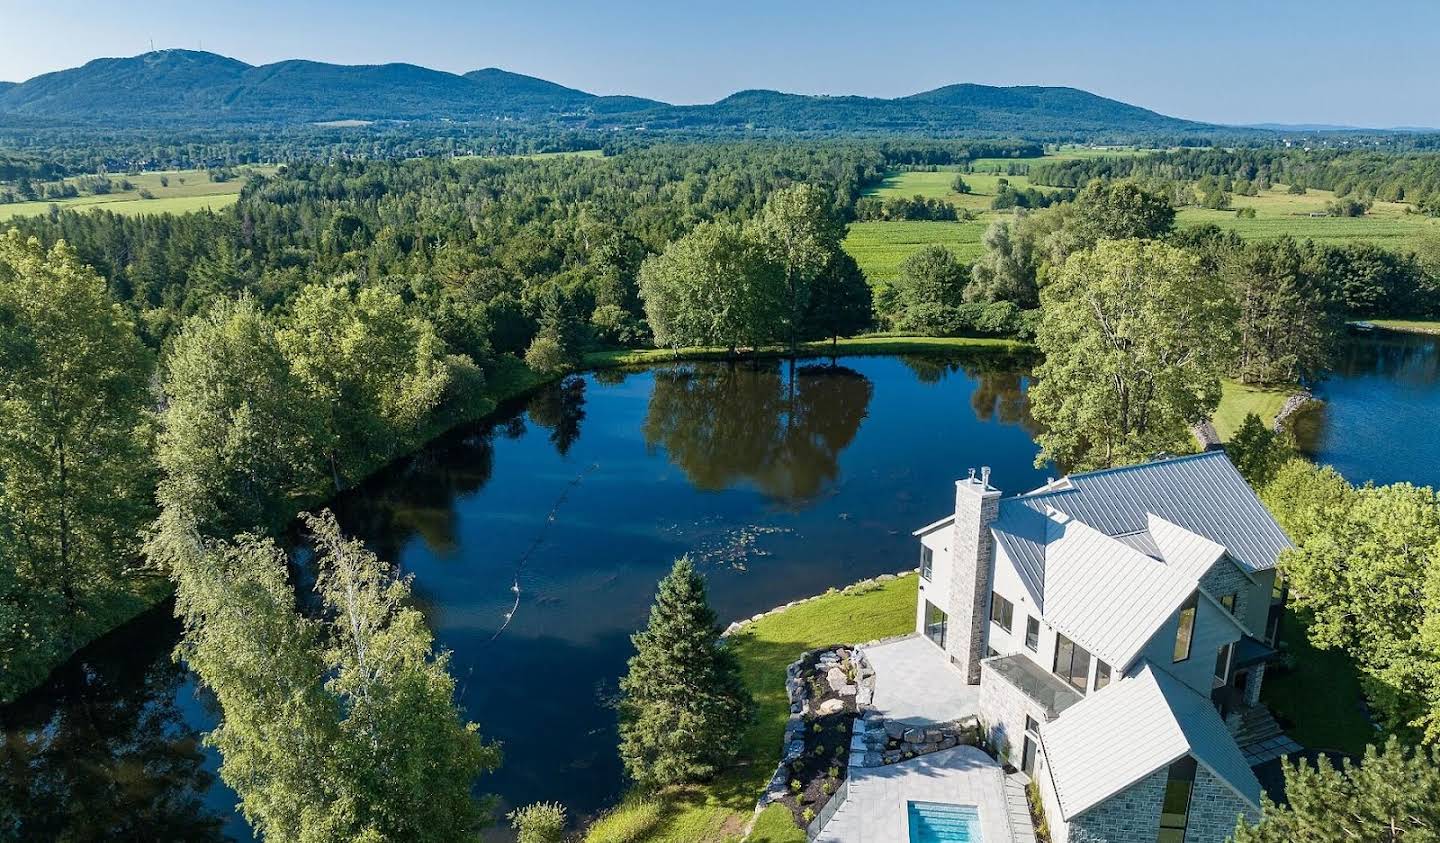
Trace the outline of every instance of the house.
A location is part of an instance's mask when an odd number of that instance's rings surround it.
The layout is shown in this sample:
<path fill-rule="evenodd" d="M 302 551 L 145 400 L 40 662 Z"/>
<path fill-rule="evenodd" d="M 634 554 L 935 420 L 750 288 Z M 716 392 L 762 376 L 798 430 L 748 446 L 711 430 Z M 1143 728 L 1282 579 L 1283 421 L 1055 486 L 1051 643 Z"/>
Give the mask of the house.
<path fill-rule="evenodd" d="M 1037 781 L 1055 843 L 1099 838 L 1114 843 L 1202 843 L 1227 839 L 1239 815 L 1258 818 L 1261 788 L 1232 734 L 1250 707 L 1257 705 L 1281 610 L 1275 587 L 1275 558 L 1291 543 L 1222 451 L 1068 476 L 1029 493 L 1006 497 L 992 485 L 988 468 L 957 482 L 954 514 L 919 530 L 922 568 L 915 629 L 945 653 L 949 666 L 979 690 L 979 717 L 1006 760 Z"/>

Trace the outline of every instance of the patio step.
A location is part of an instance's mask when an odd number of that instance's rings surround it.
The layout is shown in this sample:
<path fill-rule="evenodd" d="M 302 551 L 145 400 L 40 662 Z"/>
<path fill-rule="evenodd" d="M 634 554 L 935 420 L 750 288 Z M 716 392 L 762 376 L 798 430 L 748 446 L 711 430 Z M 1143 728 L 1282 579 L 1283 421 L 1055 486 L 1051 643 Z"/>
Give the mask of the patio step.
<path fill-rule="evenodd" d="M 1249 708 L 1242 713 L 1238 725 L 1231 730 L 1237 744 L 1243 748 L 1248 745 L 1261 743 L 1283 734 L 1283 730 L 1267 707 L 1257 705 Z"/>

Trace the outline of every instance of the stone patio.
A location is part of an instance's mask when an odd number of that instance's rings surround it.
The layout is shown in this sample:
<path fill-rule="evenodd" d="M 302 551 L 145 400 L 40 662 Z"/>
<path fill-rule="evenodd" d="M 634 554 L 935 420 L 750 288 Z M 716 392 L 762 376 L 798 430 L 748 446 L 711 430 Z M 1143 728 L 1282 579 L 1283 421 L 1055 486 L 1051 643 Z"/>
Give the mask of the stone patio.
<path fill-rule="evenodd" d="M 1011 843 L 1016 840 L 1007 803 L 1002 769 L 996 762 L 975 747 L 961 746 L 884 767 L 850 770 L 845 801 L 816 838 L 818 843 L 898 843 L 909 839 L 907 804 L 912 801 L 933 802 L 977 806 L 983 843 Z"/>
<path fill-rule="evenodd" d="M 977 714 L 979 710 L 979 687 L 967 684 L 957 668 L 951 665 L 942 650 L 923 636 L 916 636 L 862 649 L 875 673 L 875 688 L 871 709 L 888 721 L 898 721 L 914 725 L 927 726 L 949 723 Z"/>

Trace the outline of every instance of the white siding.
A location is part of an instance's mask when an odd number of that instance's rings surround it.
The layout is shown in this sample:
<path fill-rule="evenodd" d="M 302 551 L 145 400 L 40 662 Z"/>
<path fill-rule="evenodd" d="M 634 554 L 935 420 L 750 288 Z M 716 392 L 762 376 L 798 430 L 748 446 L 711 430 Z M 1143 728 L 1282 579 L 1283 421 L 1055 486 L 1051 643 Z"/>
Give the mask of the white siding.
<path fill-rule="evenodd" d="M 920 564 L 920 546 L 928 547 L 933 551 L 932 575 L 929 580 L 921 578 L 919 583 L 920 597 L 917 601 L 916 616 L 916 632 L 924 634 L 924 605 L 927 601 L 943 611 L 953 620 L 953 615 L 949 606 L 950 580 L 953 564 L 950 551 L 950 541 L 954 531 L 951 527 L 945 526 L 921 537 L 916 550 L 916 565 Z"/>

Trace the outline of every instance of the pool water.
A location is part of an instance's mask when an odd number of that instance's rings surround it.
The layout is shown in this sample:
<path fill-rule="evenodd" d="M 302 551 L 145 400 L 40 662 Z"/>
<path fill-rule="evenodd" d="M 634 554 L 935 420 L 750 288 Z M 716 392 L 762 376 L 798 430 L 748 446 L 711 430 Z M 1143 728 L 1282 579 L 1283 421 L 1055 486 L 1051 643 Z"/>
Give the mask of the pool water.
<path fill-rule="evenodd" d="M 910 801 L 907 809 L 910 843 L 981 843 L 978 809 L 973 806 L 939 803 Z"/>

